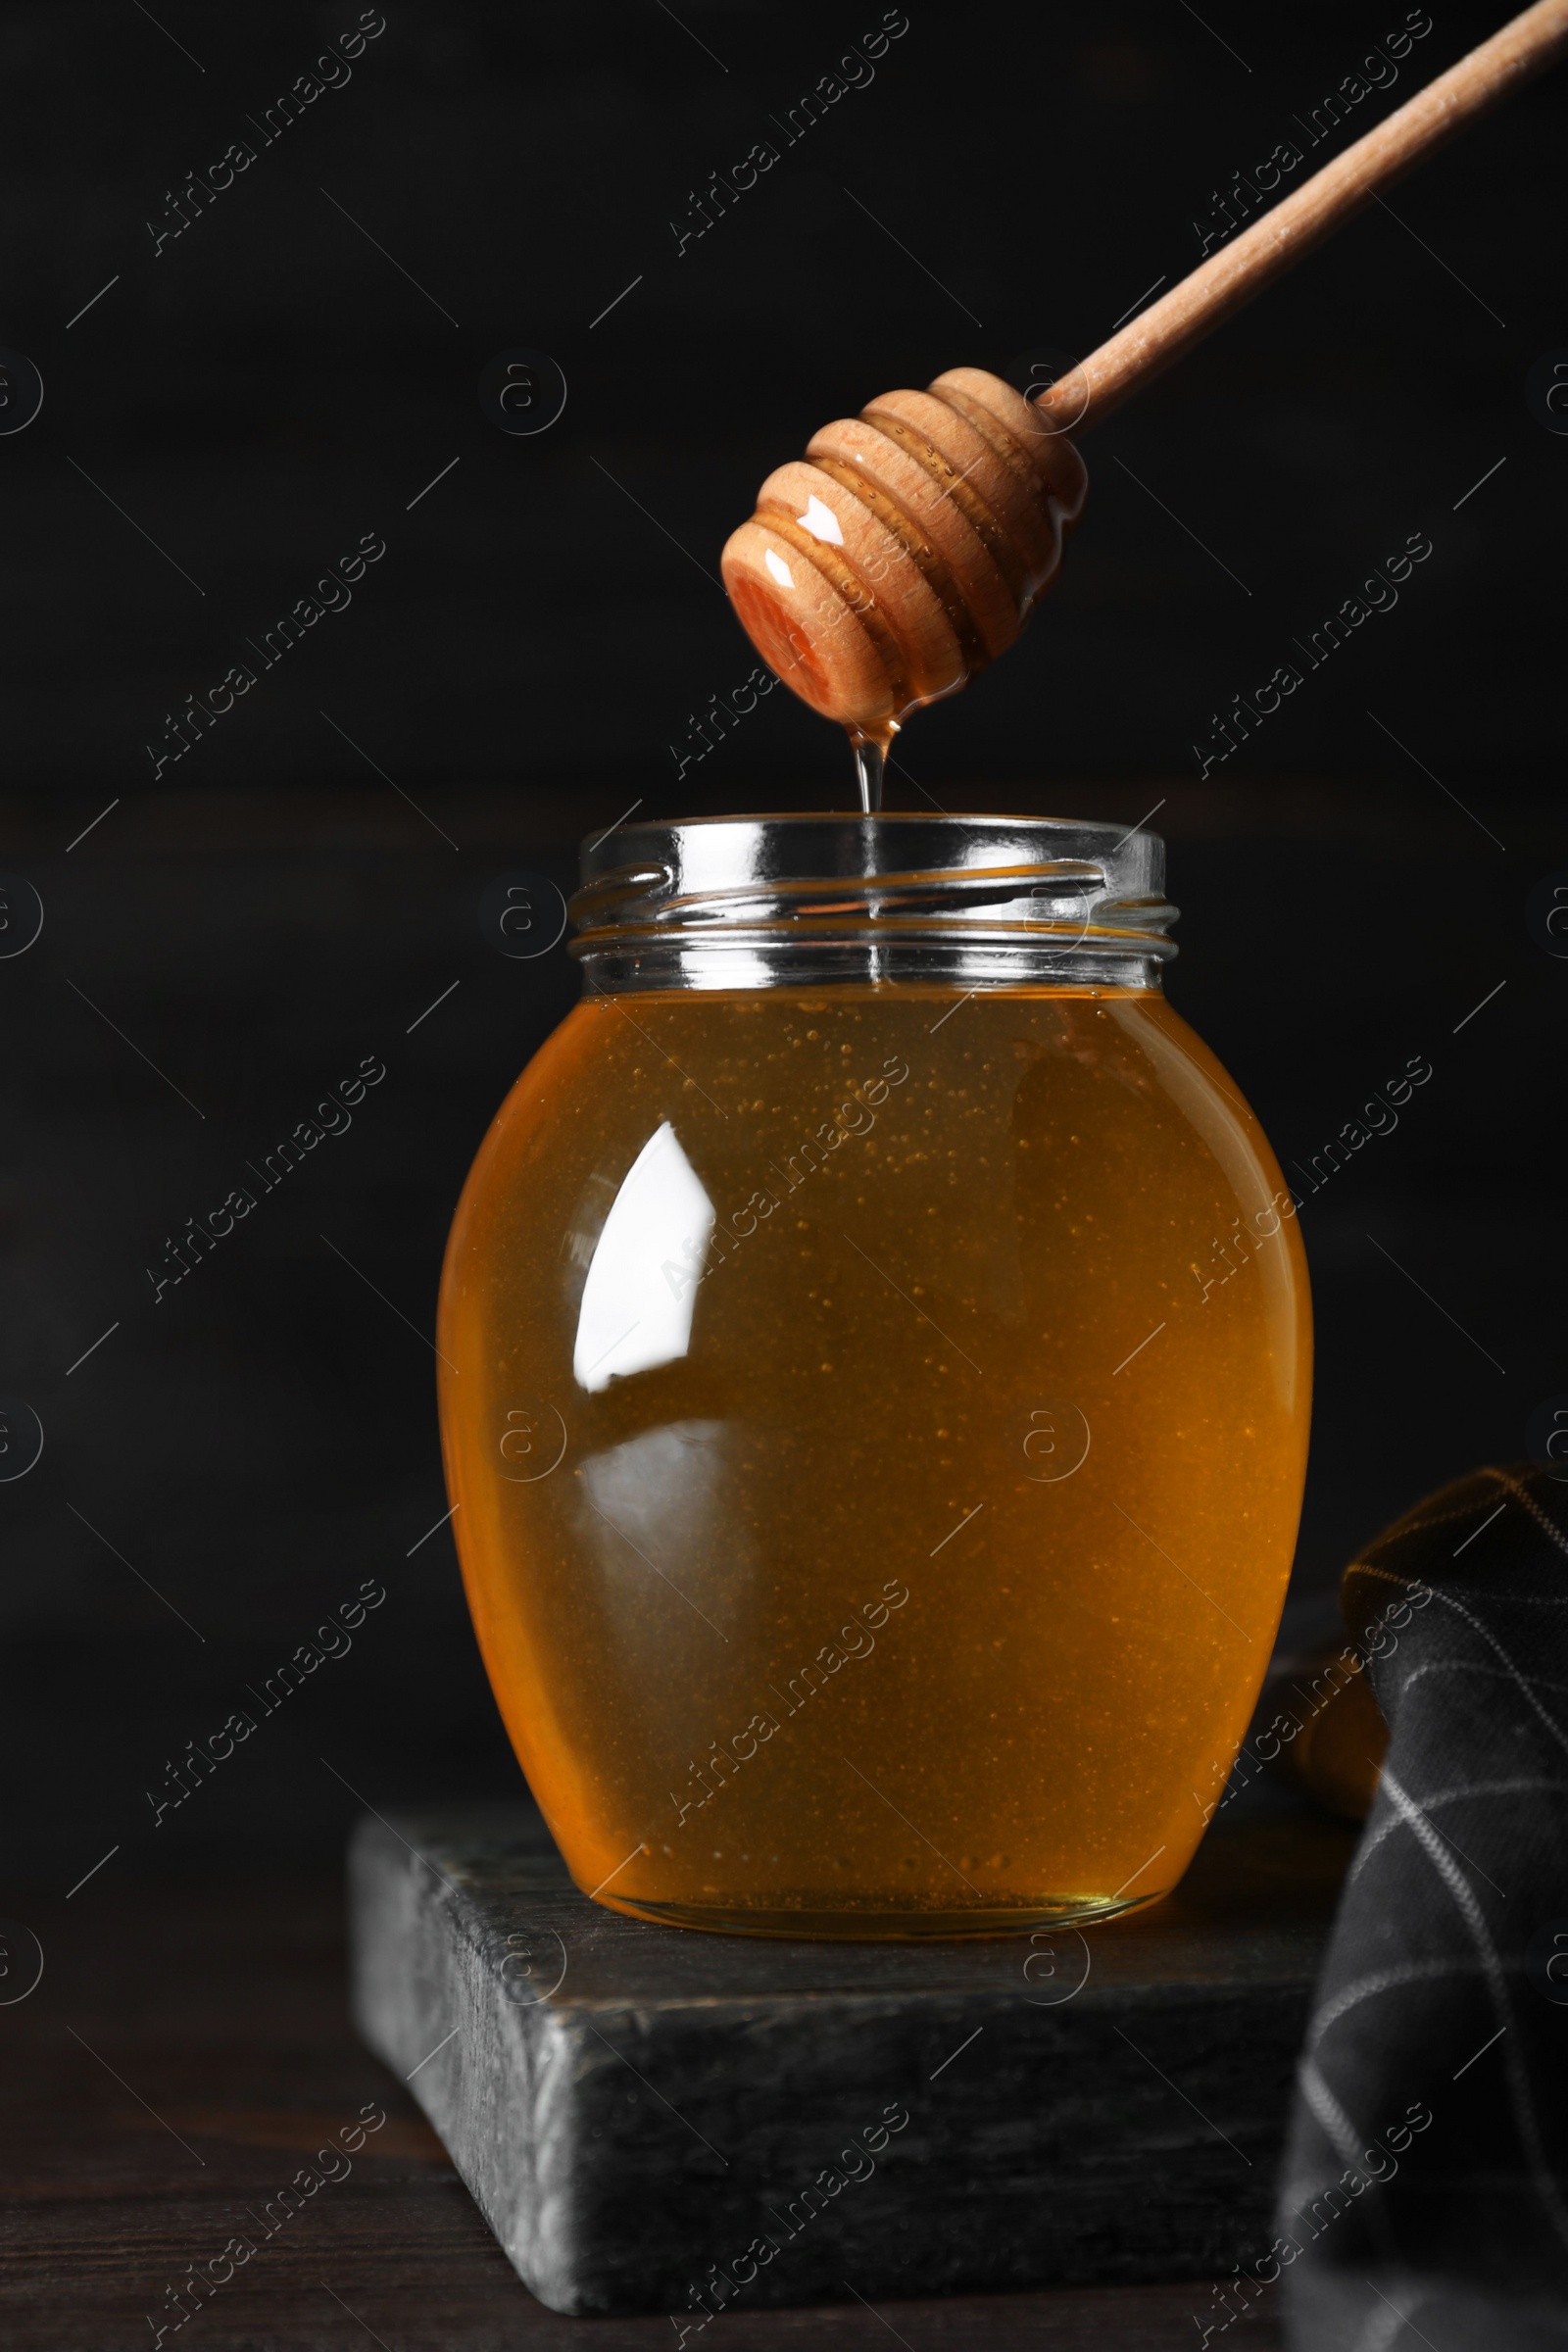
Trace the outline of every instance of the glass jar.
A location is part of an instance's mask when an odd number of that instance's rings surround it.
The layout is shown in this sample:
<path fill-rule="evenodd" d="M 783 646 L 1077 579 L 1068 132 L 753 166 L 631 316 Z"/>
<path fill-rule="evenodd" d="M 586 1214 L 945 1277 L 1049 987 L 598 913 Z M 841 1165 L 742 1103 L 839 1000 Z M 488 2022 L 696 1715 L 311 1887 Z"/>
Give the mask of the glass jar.
<path fill-rule="evenodd" d="M 1247 1725 L 1270 1654 L 1296 1541 L 1309 1422 L 1310 1316 L 1304 1258 L 1278 1164 L 1233 1081 L 1164 1000 L 1163 845 L 1144 831 L 1038 818 L 777 815 L 623 826 L 587 851 L 573 911 L 586 995 L 518 1079 L 477 1154 L 450 1237 L 439 1310 L 442 1426 L 456 1536 L 483 1660 L 519 1762 L 579 1886 L 619 1911 L 688 1927 L 799 1936 L 890 1937 L 1014 1932 L 1124 1911 L 1169 1890 L 1189 1862 Z"/>

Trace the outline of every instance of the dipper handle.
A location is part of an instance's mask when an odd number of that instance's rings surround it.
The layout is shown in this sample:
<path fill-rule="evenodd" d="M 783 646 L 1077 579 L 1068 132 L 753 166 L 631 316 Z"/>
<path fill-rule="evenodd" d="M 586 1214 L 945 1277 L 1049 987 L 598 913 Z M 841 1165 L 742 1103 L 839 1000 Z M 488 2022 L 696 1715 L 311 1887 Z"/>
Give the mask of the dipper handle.
<path fill-rule="evenodd" d="M 1037 398 L 1034 404 L 1063 430 L 1091 426 L 1146 381 L 1170 365 L 1458 129 L 1555 60 L 1568 46 L 1568 0 L 1539 0 L 1323 168 Z"/>

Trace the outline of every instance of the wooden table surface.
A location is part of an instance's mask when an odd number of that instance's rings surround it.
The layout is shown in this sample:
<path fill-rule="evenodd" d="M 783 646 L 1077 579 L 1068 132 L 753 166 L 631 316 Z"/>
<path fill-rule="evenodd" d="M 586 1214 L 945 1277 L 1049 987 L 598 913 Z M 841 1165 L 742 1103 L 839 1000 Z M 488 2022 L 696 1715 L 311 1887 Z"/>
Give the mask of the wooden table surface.
<path fill-rule="evenodd" d="M 341 1882 L 233 1877 L 118 1883 L 109 1873 L 71 1898 L 12 1890 L 6 1908 L 39 1938 L 45 1973 L 33 1993 L 0 2008 L 0 2176 L 5 2260 L 0 2269 L 0 2340 L 17 2352 L 146 2352 L 157 2340 L 212 2352 L 333 2352 L 373 2341 L 392 2352 L 673 2352 L 669 2319 L 569 2320 L 543 2309 L 516 2279 L 406 2088 L 359 2044 L 347 2020 Z M 1208 2287 L 1184 2284 L 825 2307 L 736 2315 L 713 2321 L 703 2352 L 782 2352 L 805 2341 L 823 2352 L 866 2352 L 895 2336 L 910 2352 L 1163 2352 L 1193 2345 L 1211 2307 Z M 167 2291 L 240 2234 L 262 2238 L 251 2217 L 369 2102 L 388 2117 L 342 2177 L 322 2187 L 182 2325 Z M 1226 2332 L 1249 2352 L 1280 2345 L 1278 2310 L 1267 2299 Z"/>

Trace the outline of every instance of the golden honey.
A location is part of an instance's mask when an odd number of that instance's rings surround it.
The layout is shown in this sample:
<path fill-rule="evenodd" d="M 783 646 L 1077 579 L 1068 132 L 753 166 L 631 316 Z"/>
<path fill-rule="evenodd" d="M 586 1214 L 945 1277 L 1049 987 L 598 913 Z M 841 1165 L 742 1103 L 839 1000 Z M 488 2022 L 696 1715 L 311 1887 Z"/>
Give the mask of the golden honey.
<path fill-rule="evenodd" d="M 478 1154 L 454 1224 L 440 1298 L 441 1407 L 455 1532 L 485 1666 L 518 1759 L 579 1886 L 616 1908 L 692 1927 L 871 1937 L 1015 1931 L 1144 1903 L 1181 1877 L 1244 1731 L 1268 1659 L 1296 1542 L 1309 1418 L 1310 1324 L 1304 1258 L 1275 1159 L 1235 1086 L 1155 987 L 982 987 L 870 984 L 644 989 L 584 1000 L 517 1080 Z"/>

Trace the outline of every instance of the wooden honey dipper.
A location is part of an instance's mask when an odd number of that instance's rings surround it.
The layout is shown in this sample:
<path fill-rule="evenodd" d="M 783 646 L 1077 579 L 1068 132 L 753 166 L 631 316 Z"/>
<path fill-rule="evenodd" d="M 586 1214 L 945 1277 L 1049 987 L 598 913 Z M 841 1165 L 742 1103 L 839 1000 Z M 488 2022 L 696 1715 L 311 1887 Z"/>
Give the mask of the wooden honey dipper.
<path fill-rule="evenodd" d="M 1540 0 L 1322 169 L 1081 363 L 1031 401 L 986 370 L 958 367 L 936 377 L 925 392 L 894 390 L 813 435 L 804 460 L 783 465 L 762 484 L 754 515 L 731 535 L 722 554 L 723 578 L 740 619 L 764 660 L 804 702 L 850 730 L 865 809 L 880 808 L 883 760 L 892 738 L 913 708 L 955 693 L 1011 644 L 1059 570 L 1063 539 L 1082 515 L 1087 470 L 1067 432 L 1093 424 L 1224 320 L 1460 127 L 1568 48 L 1568 0 Z"/>

